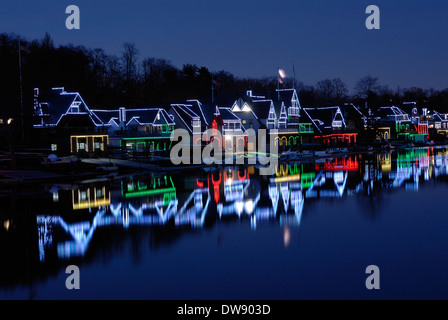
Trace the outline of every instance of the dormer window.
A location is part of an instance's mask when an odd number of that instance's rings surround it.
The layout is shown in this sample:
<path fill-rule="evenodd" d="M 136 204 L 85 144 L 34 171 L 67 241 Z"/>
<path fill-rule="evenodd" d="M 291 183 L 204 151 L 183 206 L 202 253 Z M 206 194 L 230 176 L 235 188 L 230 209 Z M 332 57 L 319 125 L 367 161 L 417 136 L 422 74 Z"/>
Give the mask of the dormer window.
<path fill-rule="evenodd" d="M 240 107 L 235 103 L 232 109 L 233 112 L 237 112 L 241 111 Z"/>
<path fill-rule="evenodd" d="M 335 128 L 342 128 L 342 121 L 337 121 L 336 119 L 334 122 L 333 120 L 332 127 Z"/>
<path fill-rule="evenodd" d="M 74 114 L 80 113 L 80 106 L 81 102 L 77 101 L 73 102 L 70 108 L 68 113 L 76 113 Z"/>
<path fill-rule="evenodd" d="M 245 103 L 242 109 L 243 112 L 247 112 L 251 111 L 251 108 L 246 104 Z"/>

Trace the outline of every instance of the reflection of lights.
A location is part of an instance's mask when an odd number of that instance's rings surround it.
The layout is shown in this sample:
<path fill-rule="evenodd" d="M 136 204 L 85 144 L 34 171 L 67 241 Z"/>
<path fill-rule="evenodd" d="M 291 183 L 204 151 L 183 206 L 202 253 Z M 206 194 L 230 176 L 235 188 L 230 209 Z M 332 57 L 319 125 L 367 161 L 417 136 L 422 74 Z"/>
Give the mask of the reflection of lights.
<path fill-rule="evenodd" d="M 288 247 L 290 243 L 291 237 L 290 229 L 286 226 L 284 226 L 283 231 L 283 236 L 284 246 L 287 247 Z"/>
<path fill-rule="evenodd" d="M 252 214 L 254 209 L 254 205 L 253 200 L 249 200 L 245 202 L 245 210 L 247 214 Z"/>
<path fill-rule="evenodd" d="M 236 202 L 235 203 L 235 209 L 238 215 L 242 215 L 241 214 L 243 211 L 244 205 L 242 201 L 238 201 Z"/>

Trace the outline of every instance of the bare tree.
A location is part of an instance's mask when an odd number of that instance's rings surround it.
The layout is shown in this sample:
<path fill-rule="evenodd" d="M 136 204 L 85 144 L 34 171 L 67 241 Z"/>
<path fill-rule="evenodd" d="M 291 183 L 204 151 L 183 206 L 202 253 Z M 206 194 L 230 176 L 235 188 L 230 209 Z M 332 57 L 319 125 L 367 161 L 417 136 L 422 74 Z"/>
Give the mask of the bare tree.
<path fill-rule="evenodd" d="M 359 98 L 363 99 L 367 99 L 369 97 L 373 94 L 377 94 L 380 88 L 378 79 L 379 78 L 368 75 L 358 80 L 355 86 L 355 95 Z"/>
<path fill-rule="evenodd" d="M 138 75 L 137 68 L 137 60 L 139 52 L 134 43 L 124 43 L 123 47 L 124 49 L 122 56 L 124 70 L 125 86 L 127 94 L 128 107 L 130 103 L 131 92 L 137 80 Z"/>
<path fill-rule="evenodd" d="M 316 88 L 319 95 L 322 99 L 328 102 L 339 102 L 347 97 L 348 90 L 346 85 L 341 79 L 337 78 L 331 80 L 327 79 L 320 81 L 316 84 Z"/>

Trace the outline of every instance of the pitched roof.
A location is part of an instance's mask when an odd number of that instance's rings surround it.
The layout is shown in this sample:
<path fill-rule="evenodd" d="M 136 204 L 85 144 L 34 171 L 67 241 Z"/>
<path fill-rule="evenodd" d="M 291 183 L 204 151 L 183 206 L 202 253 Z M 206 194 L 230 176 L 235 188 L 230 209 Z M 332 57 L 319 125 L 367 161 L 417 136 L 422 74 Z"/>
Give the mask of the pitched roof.
<path fill-rule="evenodd" d="M 66 92 L 62 86 L 57 88 L 52 88 L 52 90 L 46 93 L 43 93 L 39 98 L 41 105 L 43 114 L 48 115 L 46 122 L 48 124 L 56 125 L 68 112 L 70 108 L 74 102 L 79 102 L 79 112 L 76 113 L 80 115 L 85 114 L 89 115 L 92 122 L 96 125 L 102 125 L 102 121 L 94 114 L 90 110 L 78 92 Z"/>
<path fill-rule="evenodd" d="M 237 115 L 230 110 L 230 108 L 219 107 L 219 111 L 222 119 L 225 120 L 241 120 Z"/>
<path fill-rule="evenodd" d="M 134 118 L 140 125 L 159 125 L 164 124 L 175 125 L 174 121 L 170 118 L 167 112 L 162 108 L 148 108 L 144 109 L 132 109 L 126 110 L 126 120 L 128 125 Z M 160 115 L 159 120 L 156 116 Z"/>
<path fill-rule="evenodd" d="M 91 110 L 91 111 L 96 117 L 100 119 L 102 123 L 107 125 L 110 121 L 114 120 L 118 125 L 119 114 L 119 111 L 117 110 Z"/>
<path fill-rule="evenodd" d="M 212 121 L 214 117 L 215 109 L 216 111 L 215 107 L 210 106 L 201 104 L 198 100 L 187 100 L 187 101 L 190 106 L 189 108 L 196 114 L 201 118 L 201 123 L 204 123 L 208 126 Z"/>
<path fill-rule="evenodd" d="M 345 121 L 341 113 L 338 113 L 342 110 L 337 106 L 332 107 L 316 108 L 304 108 L 303 110 L 305 114 L 314 125 L 320 133 L 325 133 L 327 131 L 332 129 L 332 124 L 334 120 L 339 121 Z"/>
<path fill-rule="evenodd" d="M 353 118 L 357 118 L 366 119 L 366 116 L 360 108 L 352 104 L 350 104 L 346 105 L 340 106 L 340 108 L 344 115 L 347 119 Z"/>
<path fill-rule="evenodd" d="M 183 123 L 177 125 L 182 125 L 187 128 L 190 132 L 193 132 L 192 123 L 193 120 L 201 120 L 201 117 L 200 117 L 190 109 L 192 105 L 178 104 L 172 104 L 169 113 L 173 114 L 176 117 Z"/>
<path fill-rule="evenodd" d="M 257 117 L 259 119 L 268 119 L 271 106 L 274 102 L 271 100 L 256 100 L 251 102 L 249 106 L 250 106 L 253 112 Z"/>
<path fill-rule="evenodd" d="M 295 89 L 280 89 L 275 91 L 279 92 L 278 93 L 280 97 L 280 100 L 284 102 L 286 106 L 289 106 L 294 96 Z"/>
<path fill-rule="evenodd" d="M 399 108 L 395 106 L 388 106 L 384 107 L 380 107 L 377 112 L 377 115 L 381 117 L 385 118 L 389 116 L 404 116 L 408 115 L 408 114 Z"/>

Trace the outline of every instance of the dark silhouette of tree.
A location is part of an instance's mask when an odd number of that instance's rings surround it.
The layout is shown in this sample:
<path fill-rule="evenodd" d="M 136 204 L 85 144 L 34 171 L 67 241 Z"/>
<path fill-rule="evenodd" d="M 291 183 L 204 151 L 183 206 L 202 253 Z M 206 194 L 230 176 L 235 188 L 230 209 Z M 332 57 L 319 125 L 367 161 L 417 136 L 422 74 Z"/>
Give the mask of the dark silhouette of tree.
<path fill-rule="evenodd" d="M 355 94 L 358 98 L 365 99 L 366 99 L 373 94 L 377 94 L 378 88 L 379 90 L 379 85 L 378 78 L 369 75 L 364 77 L 357 81 L 354 90 L 355 88 Z"/>
<path fill-rule="evenodd" d="M 14 34 L 1 33 L 0 38 L 0 117 L 20 119 L 19 48 L 21 52 L 23 99 L 25 125 L 29 127 L 33 119 L 33 88 L 39 88 L 42 94 L 53 87 L 65 87 L 67 91 L 79 91 L 89 107 L 97 109 L 115 109 L 121 106 L 137 107 L 142 106 L 167 106 L 174 102 L 183 102 L 187 99 L 198 99 L 205 103 L 211 103 L 213 85 L 215 103 L 222 106 L 231 105 L 236 99 L 245 95 L 246 91 L 250 90 L 269 99 L 277 100 L 278 79 L 276 76 L 259 78 L 239 78 L 224 70 L 211 71 L 205 66 L 186 64 L 179 69 L 168 60 L 144 56 L 139 64 L 139 52 L 134 43 L 124 43 L 121 56 L 110 55 L 100 48 L 89 49 L 82 46 L 66 45 L 55 46 L 50 34 L 46 33 L 41 39 L 26 40 Z M 327 79 L 317 82 L 315 86 L 306 85 L 289 77 L 285 78 L 281 88 L 296 88 L 302 106 L 321 106 L 325 104 L 339 105 L 346 102 L 352 102 L 356 105 L 363 106 L 367 103 L 372 110 L 385 105 L 397 105 L 406 101 L 413 101 L 440 112 L 448 112 L 448 89 L 439 90 L 416 88 L 390 90 L 390 87 L 380 85 L 377 77 L 367 76 L 356 82 L 353 98 L 349 99 L 347 87 L 340 78 Z M 13 130 L 16 139 L 22 128 L 18 127 Z M 22 121 L 14 121 L 15 125 L 19 125 Z"/>
<path fill-rule="evenodd" d="M 132 99 L 133 96 L 136 92 L 136 87 L 138 74 L 137 67 L 137 61 L 139 52 L 134 43 L 124 43 L 123 48 L 122 58 L 123 62 L 124 74 L 125 87 L 127 99 L 127 106 L 129 107 L 132 103 L 131 99 L 133 100 L 135 101 L 135 97 Z"/>
<path fill-rule="evenodd" d="M 316 84 L 316 89 L 320 99 L 322 100 L 323 104 L 336 104 L 343 103 L 346 99 L 348 95 L 348 90 L 346 85 L 341 79 L 337 78 L 331 80 L 327 79 L 320 81 Z"/>

